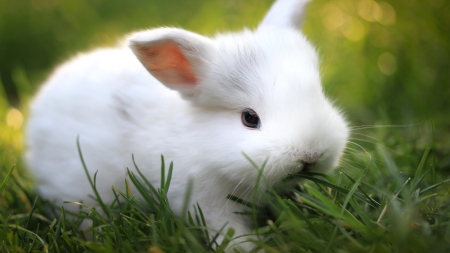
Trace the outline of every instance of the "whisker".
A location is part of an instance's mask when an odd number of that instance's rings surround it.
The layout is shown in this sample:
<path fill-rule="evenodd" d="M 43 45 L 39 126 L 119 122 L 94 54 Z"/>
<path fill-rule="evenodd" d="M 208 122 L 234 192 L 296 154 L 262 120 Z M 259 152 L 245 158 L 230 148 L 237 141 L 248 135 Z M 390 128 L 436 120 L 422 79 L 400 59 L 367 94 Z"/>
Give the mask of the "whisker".
<path fill-rule="evenodd" d="M 341 163 L 338 168 L 344 169 L 344 168 L 359 169 L 359 167 L 357 167 L 353 165 L 352 165 L 349 163 L 345 161 L 341 161 Z"/>
<path fill-rule="evenodd" d="M 367 166 L 367 162 L 357 161 L 349 159 L 342 158 L 340 162 L 341 164 L 338 166 L 341 168 L 345 168 L 343 167 L 350 168 L 360 170 L 361 168 Z M 375 161 L 375 159 L 372 160 Z"/>
<path fill-rule="evenodd" d="M 371 139 L 375 141 L 373 141 L 357 138 L 353 138 L 351 137 L 348 139 L 353 140 L 354 140 L 366 143 L 381 145 L 383 147 L 387 150 L 398 155 L 406 155 L 394 149 L 387 146 L 381 141 L 380 140 L 370 136 L 362 134 L 359 135 L 361 135 Z M 345 148 L 348 149 L 349 149 L 349 147 Z M 354 134 L 356 134 L 355 132 Z M 344 151 L 345 153 L 345 150 Z"/>
<path fill-rule="evenodd" d="M 372 160 L 372 155 L 362 146 L 357 143 L 352 141 L 348 141 L 348 143 L 352 144 L 358 147 L 362 150 L 369 156 L 370 160 Z"/>
<path fill-rule="evenodd" d="M 382 128 L 402 128 L 415 126 L 423 124 L 424 123 L 412 123 L 414 124 L 400 125 L 365 125 L 350 127 L 350 131 L 357 130 L 367 129 Z"/>
<path fill-rule="evenodd" d="M 230 195 L 234 196 L 234 195 L 238 189 L 242 186 L 244 182 L 248 180 L 247 175 L 250 173 L 248 172 L 246 173 L 245 173 L 241 180 L 239 182 L 233 189 L 230 193 Z M 227 204 L 230 200 L 229 198 L 228 198 L 225 203 L 224 206 L 223 206 L 221 211 L 223 211 L 223 210 Z M 235 202 L 229 207 L 232 208 L 236 202 L 232 201 Z"/>
<path fill-rule="evenodd" d="M 253 193 L 254 189 L 255 190 L 253 186 L 251 185 L 248 186 L 250 187 L 246 187 L 248 188 L 244 191 L 245 195 L 244 194 L 243 199 L 247 199 L 247 197 L 249 194 L 250 193 L 254 194 Z M 243 211 L 245 207 L 246 206 L 242 206 L 240 211 Z"/>
<path fill-rule="evenodd" d="M 369 139 L 376 140 L 374 141 L 378 141 L 380 140 L 376 138 L 366 134 L 358 133 L 352 133 L 352 135 L 357 135 L 367 137 Z M 351 136 L 350 139 L 355 139 L 355 137 Z M 363 140 L 365 139 L 360 139 Z"/>
<path fill-rule="evenodd" d="M 362 151 L 359 149 L 348 147 L 344 150 L 344 153 L 349 154 L 357 154 Z M 352 151 L 352 153 L 347 152 L 349 151 Z"/>

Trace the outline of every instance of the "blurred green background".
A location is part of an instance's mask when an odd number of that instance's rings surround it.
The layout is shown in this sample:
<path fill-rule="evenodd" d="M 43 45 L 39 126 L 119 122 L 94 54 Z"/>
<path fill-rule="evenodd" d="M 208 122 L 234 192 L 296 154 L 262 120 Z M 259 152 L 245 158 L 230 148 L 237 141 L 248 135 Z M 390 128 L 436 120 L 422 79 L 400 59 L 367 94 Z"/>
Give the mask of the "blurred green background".
<path fill-rule="evenodd" d="M 322 63 L 323 83 L 328 94 L 346 113 L 353 125 L 373 125 L 381 121 L 399 125 L 427 122 L 430 118 L 444 131 L 450 130 L 449 104 L 450 94 L 450 3 L 446 0 L 401 0 L 383 1 L 361 0 L 313 0 L 308 8 L 303 31 L 318 49 Z M 150 1 L 138 0 L 125 1 L 113 0 L 0 0 L 0 108 L 15 108 L 19 111 L 4 110 L 3 115 L 19 128 L 23 120 L 21 111 L 26 111 L 26 106 L 32 95 L 55 67 L 80 51 L 88 51 L 100 46 L 114 46 L 128 33 L 136 30 L 161 26 L 176 26 L 207 35 L 222 31 L 235 31 L 245 27 L 256 27 L 273 0 L 154 0 Z"/>

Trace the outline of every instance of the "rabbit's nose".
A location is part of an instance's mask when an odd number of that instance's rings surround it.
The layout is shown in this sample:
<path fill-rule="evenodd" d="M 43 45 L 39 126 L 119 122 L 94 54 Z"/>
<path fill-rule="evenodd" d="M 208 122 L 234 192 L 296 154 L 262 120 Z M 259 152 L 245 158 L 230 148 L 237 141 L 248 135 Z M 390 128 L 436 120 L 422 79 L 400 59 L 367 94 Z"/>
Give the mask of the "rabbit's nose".
<path fill-rule="evenodd" d="M 314 164 L 319 157 L 323 155 L 323 153 L 315 152 L 311 152 L 304 154 L 304 157 L 302 159 L 302 161 L 306 164 Z"/>
<path fill-rule="evenodd" d="M 306 172 L 308 172 L 313 171 L 316 164 L 317 159 L 323 155 L 323 153 L 315 152 L 312 152 L 304 154 L 302 158 L 297 161 L 302 164 L 303 164 L 302 169 L 301 171 Z"/>

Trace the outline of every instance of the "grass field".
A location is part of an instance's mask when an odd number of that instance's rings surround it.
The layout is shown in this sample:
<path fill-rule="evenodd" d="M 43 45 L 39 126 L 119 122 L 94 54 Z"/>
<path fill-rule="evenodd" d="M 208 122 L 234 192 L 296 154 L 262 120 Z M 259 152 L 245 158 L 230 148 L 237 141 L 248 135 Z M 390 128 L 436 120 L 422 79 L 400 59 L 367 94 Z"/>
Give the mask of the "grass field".
<path fill-rule="evenodd" d="M 450 3 L 442 0 L 413 1 L 397 0 L 385 2 L 338 0 L 312 0 L 303 30 L 320 51 L 324 87 L 327 93 L 345 112 L 352 126 L 352 136 L 341 164 L 335 171 L 327 175 L 307 173 L 294 176 L 304 178 L 304 183 L 284 197 L 270 191 L 265 196 L 270 204 L 265 208 L 252 207 L 256 233 L 261 235 L 255 244 L 270 252 L 450 252 L 450 102 L 450 73 L 449 69 L 450 48 Z M 33 180 L 23 162 L 23 132 L 27 116 L 27 105 L 40 84 L 56 65 L 77 52 L 115 44 L 123 34 L 134 30 L 163 25 L 179 26 L 205 34 L 256 26 L 272 1 L 199 1 L 194 4 L 189 1 L 130 1 L 126 6 L 120 1 L 32 1 L 0 1 L 0 163 L 0 252 L 223 252 L 228 241 L 220 245 L 201 236 L 206 230 L 199 207 L 196 213 L 185 213 L 190 218 L 174 216 L 166 199 L 167 184 L 150 186 L 140 175 L 129 174 L 127 183 L 135 185 L 143 196 L 144 202 L 135 200 L 130 192 L 122 193 L 116 192 L 118 201 L 93 208 L 80 206 L 80 212 L 68 216 L 66 211 L 37 196 L 33 190 Z M 95 227 L 89 240 L 76 228 L 85 219 L 93 220 Z M 165 161 L 164 170 L 170 170 L 170 161 Z M 233 230 L 221 232 L 231 235 Z"/>

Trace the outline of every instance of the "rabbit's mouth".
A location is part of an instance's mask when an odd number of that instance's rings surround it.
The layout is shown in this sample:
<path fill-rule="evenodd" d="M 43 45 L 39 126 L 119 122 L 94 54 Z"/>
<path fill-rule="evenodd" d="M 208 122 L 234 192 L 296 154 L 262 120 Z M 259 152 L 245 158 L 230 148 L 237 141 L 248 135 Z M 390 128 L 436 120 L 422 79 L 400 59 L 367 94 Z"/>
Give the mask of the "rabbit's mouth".
<path fill-rule="evenodd" d="M 314 172 L 317 166 L 317 163 L 315 162 L 308 162 L 300 161 L 298 165 L 292 168 L 293 170 L 293 174 L 295 174 L 305 172 Z"/>
<path fill-rule="evenodd" d="M 302 168 L 301 172 L 310 172 L 314 171 L 314 168 L 316 164 L 315 162 L 313 163 L 305 163 Z"/>
<path fill-rule="evenodd" d="M 295 173 L 293 170 L 293 173 L 288 173 L 282 181 L 284 183 L 293 179 L 301 179 L 302 177 L 302 173 L 305 173 L 314 172 L 317 165 L 315 162 L 313 163 L 302 163 L 302 165 L 295 168 Z"/>
<path fill-rule="evenodd" d="M 299 177 L 294 175 L 299 174 L 312 172 L 315 172 L 317 169 L 318 164 L 315 162 L 312 163 L 301 163 L 303 164 L 295 169 L 297 170 L 293 173 L 288 173 L 286 177 L 283 181 L 286 181 L 286 179 L 291 180 L 288 178 L 292 178 L 293 174 L 295 178 L 297 178 Z"/>

